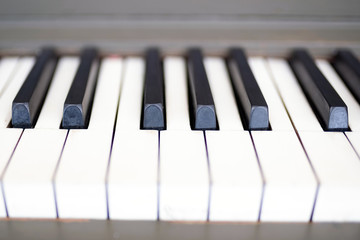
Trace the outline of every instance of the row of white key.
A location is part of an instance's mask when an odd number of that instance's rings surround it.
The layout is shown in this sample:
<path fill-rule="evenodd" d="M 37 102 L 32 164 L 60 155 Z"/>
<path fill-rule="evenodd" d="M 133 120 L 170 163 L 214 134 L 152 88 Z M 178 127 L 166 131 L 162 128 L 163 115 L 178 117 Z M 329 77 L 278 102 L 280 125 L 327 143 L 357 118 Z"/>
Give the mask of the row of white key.
<path fill-rule="evenodd" d="M 297 131 L 317 177 L 319 181 L 318 191 L 312 221 L 359 221 L 360 211 L 360 206 L 357 204 L 360 200 L 360 161 L 344 133 L 340 132 L 324 132 L 311 109 L 301 89 L 288 65 L 284 60 L 278 59 L 269 59 L 269 65 L 276 85 Z"/>
<path fill-rule="evenodd" d="M 2 187 L 9 217 L 74 218 L 95 218 L 128 219 L 195 220 L 236 221 L 309 221 L 313 213 L 313 221 L 360 221 L 360 209 L 357 204 L 360 199 L 360 162 L 352 147 L 359 149 L 360 138 L 353 132 L 346 133 L 351 145 L 344 134 L 323 132 L 286 62 L 280 59 L 250 58 L 249 62 L 270 109 L 270 123 L 273 131 L 249 132 L 243 130 L 224 62 L 217 58 L 206 58 L 205 63 L 219 120 L 219 131 L 191 131 L 188 115 L 187 102 L 186 67 L 182 58 L 167 58 L 164 62 L 165 87 L 167 114 L 167 130 L 160 132 L 139 130 L 141 114 L 144 62 L 141 58 L 115 59 L 104 59 L 99 78 L 89 130 L 59 130 L 63 102 L 78 64 L 78 58 L 62 58 L 35 128 L 23 130 L 4 128 L 0 130 L 8 139 L 0 142 L 0 169 L 2 173 Z M 11 103 L 11 97 L 16 93 L 32 64 L 30 59 L 24 57 L 12 65 L 21 66 L 23 70 L 8 76 L 18 81 L 4 84 L 5 88 L 0 104 L 9 113 L 2 102 Z M 319 65 L 348 106 L 355 119 L 359 106 L 339 83 L 341 81 L 326 62 L 318 61 Z M 120 94 L 120 99 L 113 146 L 112 141 L 117 102 Z M 6 216 L 5 203 L 0 201 L 0 216 Z M 356 122 L 350 114 L 350 126 L 356 132 Z M 287 115 L 287 110 L 302 142 L 298 138 Z M 6 117 L 3 122 L 11 120 Z"/>

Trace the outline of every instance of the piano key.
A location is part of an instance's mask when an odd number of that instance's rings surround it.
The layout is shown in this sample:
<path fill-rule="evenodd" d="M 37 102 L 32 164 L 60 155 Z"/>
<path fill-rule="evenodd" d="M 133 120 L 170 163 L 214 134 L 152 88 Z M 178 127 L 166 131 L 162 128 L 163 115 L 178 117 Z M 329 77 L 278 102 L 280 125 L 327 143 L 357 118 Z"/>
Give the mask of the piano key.
<path fill-rule="evenodd" d="M 310 220 L 312 210 L 316 194 L 317 182 L 305 153 L 294 131 L 285 109 L 272 81 L 270 73 L 263 58 L 250 58 L 249 63 L 258 81 L 259 86 L 263 93 L 270 109 L 269 115 L 272 131 L 252 132 L 251 133 L 265 180 L 265 187 L 263 195 L 262 207 L 260 221 L 282 221 L 305 222 Z"/>
<path fill-rule="evenodd" d="M 70 131 L 56 173 L 54 180 L 57 203 L 58 214 L 60 218 L 74 218 L 107 219 L 107 214 L 105 180 L 106 172 L 111 146 L 112 135 L 107 132 L 103 132 L 98 130 L 80 130 L 76 129 Z"/>
<path fill-rule="evenodd" d="M 9 80 L 11 77 L 15 72 L 17 68 L 15 67 L 18 65 L 19 59 L 18 57 L 4 57 L 6 58 L 2 58 L 0 64 L 0 97 L 6 88 L 9 83 Z"/>
<path fill-rule="evenodd" d="M 304 96 L 299 85 L 295 80 L 295 76 L 290 73 L 288 64 L 284 60 L 272 59 L 268 61 L 279 89 L 285 89 L 286 85 L 292 92 L 292 98 L 284 102 L 295 127 L 298 131 L 299 137 L 308 156 L 319 182 L 318 192 L 312 220 L 317 221 L 359 221 L 359 196 L 360 176 L 360 162 L 344 134 L 340 132 L 325 132 L 316 127 L 315 121 L 310 121 L 315 118 L 314 113 L 307 110 L 311 107 L 305 100 L 303 103 Z M 298 117 L 303 117 L 299 113 L 304 113 L 308 112 L 305 119 L 309 125 L 312 123 L 313 131 L 305 131 L 310 128 L 304 128 L 305 125 L 300 122 Z M 288 96 L 288 92 L 279 90 L 282 97 Z M 287 79 L 287 81 L 282 81 L 282 79 Z"/>
<path fill-rule="evenodd" d="M 345 84 L 341 80 L 334 70 L 328 62 L 324 60 L 317 60 L 316 62 L 319 68 L 339 95 L 343 100 L 347 106 L 348 107 L 349 119 L 349 125 L 352 131 L 360 131 L 360 106 L 359 104 L 348 89 Z"/>
<path fill-rule="evenodd" d="M 65 57 L 60 59 L 59 63 L 56 69 L 53 80 L 47 95 L 44 105 L 34 129 L 27 129 L 25 130 L 13 156 L 9 163 L 8 169 L 5 173 L 4 184 L 7 203 L 10 216 L 27 217 L 46 217 L 53 218 L 57 216 L 54 194 L 53 183 L 53 178 L 65 141 L 67 134 L 67 130 L 59 129 L 62 117 L 63 103 L 76 71 L 79 60 L 74 57 Z"/>
<path fill-rule="evenodd" d="M 261 202 L 263 182 L 252 142 L 249 133 L 243 130 L 241 121 L 224 60 L 212 57 L 207 57 L 204 62 L 207 73 L 217 112 L 219 131 L 205 131 L 206 142 L 209 158 L 209 164 L 211 180 L 209 221 L 258 221 Z"/>
<path fill-rule="evenodd" d="M 164 72 L 165 79 L 170 79 L 172 81 L 166 80 L 167 83 L 165 87 L 166 102 L 167 108 L 166 114 L 167 122 L 167 128 L 174 130 L 191 130 L 190 126 L 188 102 L 187 82 L 183 80 L 186 79 L 186 66 L 184 61 L 180 58 L 174 58 L 168 57 L 164 62 L 164 70 L 166 66 L 166 70 Z M 175 72 L 177 74 L 172 74 Z"/>
<path fill-rule="evenodd" d="M 220 130 L 243 130 L 242 122 L 240 118 L 231 84 L 227 71 L 226 66 L 223 60 L 219 58 L 208 57 L 204 59 L 204 63 L 208 78 L 211 90 L 214 100 L 216 106 L 217 116 L 218 123 Z"/>
<path fill-rule="evenodd" d="M 6 89 L 3 93 L 0 98 L 0 128 L 6 128 L 9 124 L 11 120 L 11 104 L 14 98 L 25 80 L 33 65 L 35 61 L 33 57 L 25 57 L 20 59 L 18 64 L 16 66 L 16 72 L 8 79 L 9 83 Z"/>
<path fill-rule="evenodd" d="M 44 48 L 39 54 L 33 67 L 12 103 L 12 126 L 16 128 L 29 128 L 33 127 L 40 111 L 41 107 L 43 101 L 47 91 L 54 72 L 57 60 L 56 54 L 53 48 Z"/>
<path fill-rule="evenodd" d="M 165 129 L 164 110 L 165 112 L 164 97 L 163 74 L 161 61 L 160 54 L 158 49 L 153 48 L 148 50 L 147 49 L 146 58 L 145 85 L 144 90 L 143 116 L 142 120 L 144 129 L 152 129 L 161 130 Z"/>
<path fill-rule="evenodd" d="M 277 88 L 285 106 L 287 110 L 291 115 L 291 119 L 295 126 L 298 131 L 315 131 L 322 132 L 323 130 L 306 99 L 306 98 L 299 87 L 297 81 L 290 68 L 287 62 L 281 59 L 272 58 L 268 60 L 269 67 L 272 73 L 273 78 L 272 78 Z"/>
<path fill-rule="evenodd" d="M 343 133 L 326 132 L 322 133 L 301 132 L 300 136 L 309 157 L 320 180 L 320 186 L 312 220 L 315 222 L 332 222 L 336 221 L 356 222 L 360 222 L 360 208 L 359 204 L 360 198 L 360 163 L 359 159 Z"/>
<path fill-rule="evenodd" d="M 244 131 L 228 131 L 219 129 L 221 131 L 206 131 L 206 141 L 209 157 L 209 162 L 211 178 L 210 203 L 210 208 L 209 217 L 210 221 L 258 221 L 262 197 L 263 187 L 263 181 L 252 142 L 248 132 Z"/>
<path fill-rule="evenodd" d="M 102 65 L 100 69 L 96 90 L 94 98 L 94 102 L 92 108 L 91 116 L 88 129 L 95 129 L 112 132 L 114 128 L 114 121 L 116 117 L 116 109 L 118 105 L 119 100 L 120 88 L 122 78 L 123 68 L 123 60 L 119 58 L 111 57 L 102 60 Z"/>
<path fill-rule="evenodd" d="M 96 49 L 92 48 L 85 48 L 81 54 L 81 59 L 80 64 L 66 99 L 64 105 L 63 118 L 62 123 L 62 127 L 67 129 L 74 128 L 86 128 L 88 119 L 89 112 L 91 111 L 91 106 L 98 67 L 98 54 Z"/>
<path fill-rule="evenodd" d="M 158 177 L 157 173 L 158 165 L 158 132 L 153 130 L 143 131 L 138 130 L 132 131 L 116 130 L 111 158 L 108 177 L 108 193 L 109 215 L 110 219 L 129 220 L 156 220 L 158 213 Z M 138 149 L 141 145 L 141 150 Z"/>
<path fill-rule="evenodd" d="M 124 74 L 114 139 L 107 178 L 109 215 L 110 219 L 156 220 L 157 216 L 158 176 L 157 177 L 158 161 L 158 131 L 152 130 L 140 130 L 141 115 L 142 107 L 142 93 L 144 82 L 144 61 L 139 58 L 127 58 L 124 64 Z"/>
<path fill-rule="evenodd" d="M 61 58 L 60 58 L 51 84 L 50 86 L 37 122 L 36 123 L 35 128 L 44 129 L 58 129 L 61 125 L 63 110 L 63 104 L 65 100 L 73 79 L 75 75 L 79 65 L 79 58 L 66 56 Z"/>
<path fill-rule="evenodd" d="M 317 182 L 310 165 L 300 143 L 297 138 L 295 132 L 287 131 L 273 131 L 269 132 L 251 132 L 259 159 L 260 164 L 264 174 L 265 181 L 265 186 L 260 221 L 273 221 L 306 222 L 310 220 L 313 207 L 316 195 Z"/>
<path fill-rule="evenodd" d="M 245 129 L 254 130 L 259 130 L 268 129 L 269 123 L 268 111 L 268 107 L 266 102 L 256 81 L 248 63 L 244 52 L 240 49 L 230 49 L 229 68 L 231 73 L 234 89 L 239 103 L 241 104 L 241 108 L 244 113 L 245 120 L 247 125 Z"/>
<path fill-rule="evenodd" d="M 271 126 L 272 131 L 293 131 L 293 128 L 284 106 L 275 86 L 274 85 L 271 78 L 272 76 L 269 74 L 267 64 L 264 58 L 256 57 L 250 57 L 249 60 L 249 64 L 256 79 L 260 89 L 264 96 L 269 108 L 272 110 L 269 113 L 269 119 Z"/>
<path fill-rule="evenodd" d="M 214 130 L 217 126 L 215 109 L 213 99 L 208 81 L 203 62 L 202 52 L 198 49 L 190 49 L 188 52 L 188 60 L 187 64 L 188 70 L 189 87 L 190 103 L 190 112 L 192 120 L 192 128 L 198 130 Z"/>
<path fill-rule="evenodd" d="M 169 130 L 160 133 L 160 196 L 159 200 L 160 204 L 159 208 L 160 220 L 195 221 L 206 221 L 208 213 L 209 189 L 209 177 L 206 152 L 206 148 L 202 132 L 192 131 L 175 131 Z"/>
<path fill-rule="evenodd" d="M 3 176 L 5 170 L 9 160 L 22 133 L 22 129 L 16 129 L 7 128 L 3 129 L 0 129 L 0 137 L 1 135 L 0 142 L 0 176 Z M 6 209 L 4 201 L 5 197 L 3 196 L 3 192 L 1 189 L 0 194 L 0 218 L 5 218 L 7 215 Z M 3 180 L 2 178 L 1 181 Z"/>
<path fill-rule="evenodd" d="M 160 131 L 160 144 L 159 177 L 160 184 L 159 195 L 159 220 L 206 220 L 208 215 L 209 181 L 209 177 L 205 143 L 203 133 L 198 131 L 191 131 L 189 117 L 189 113 L 188 109 L 180 106 L 188 106 L 188 101 L 185 90 L 186 82 L 186 66 L 183 59 L 174 57 L 170 57 L 164 59 L 165 90 L 167 102 L 167 131 Z M 177 86 L 181 86 L 179 91 L 171 91 Z M 175 116 L 181 116 L 180 119 L 175 120 Z M 185 131 L 178 131 L 179 128 Z"/>
<path fill-rule="evenodd" d="M 118 110 L 116 126 L 116 130 L 140 130 L 142 99 L 143 87 L 144 65 L 144 61 L 139 58 L 127 58 L 124 64 L 124 69 L 126 76 L 124 79 L 121 94 Z M 129 78 L 134 78 L 134 80 L 125 81 Z"/>
<path fill-rule="evenodd" d="M 332 63 L 335 69 L 347 86 L 357 100 L 359 103 L 360 101 L 360 90 L 358 86 L 359 86 L 360 82 L 360 63 L 359 59 L 349 50 L 343 49 L 342 50 L 338 50 L 333 59 L 332 58 Z"/>
<path fill-rule="evenodd" d="M 317 67 L 313 59 L 306 51 L 301 49 L 302 50 L 295 50 L 291 56 L 289 62 L 305 94 L 313 106 L 314 110 L 319 117 L 319 120 L 325 130 L 343 130 L 348 129 L 348 118 L 347 107 L 343 101 Z"/>
<path fill-rule="evenodd" d="M 25 130 L 11 159 L 3 178 L 3 184 L 9 217 L 28 218 L 57 218 L 52 178 L 63 147 L 67 132 L 66 130 L 56 129 L 57 130 L 43 129 L 29 129 Z"/>
<path fill-rule="evenodd" d="M 89 126 L 88 130 L 80 130 L 78 129 L 70 130 L 58 167 L 55 178 L 55 184 L 57 200 L 58 213 L 60 218 L 80 218 L 103 219 L 107 219 L 107 206 L 105 182 L 112 141 L 112 138 L 119 95 L 122 72 L 122 60 L 118 58 L 105 58 L 102 62 L 100 69 Z"/>

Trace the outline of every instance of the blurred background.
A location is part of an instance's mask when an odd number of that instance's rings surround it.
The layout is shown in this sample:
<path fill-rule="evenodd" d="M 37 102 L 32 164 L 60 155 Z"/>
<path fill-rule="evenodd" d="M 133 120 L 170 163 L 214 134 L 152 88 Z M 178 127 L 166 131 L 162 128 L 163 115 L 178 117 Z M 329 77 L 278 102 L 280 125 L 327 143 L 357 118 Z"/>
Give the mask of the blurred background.
<path fill-rule="evenodd" d="M 318 0 L 314 1 L 308 0 L 220 0 L 100 0 L 0 0 L 0 48 L 2 52 L 27 52 L 38 48 L 44 45 L 54 45 L 67 52 L 74 51 L 84 45 L 95 45 L 100 47 L 103 52 L 120 52 L 124 54 L 137 54 L 150 45 L 160 46 L 166 53 L 179 54 L 188 46 L 200 46 L 209 54 L 222 54 L 224 49 L 234 45 L 245 47 L 250 54 L 261 55 L 282 55 L 287 54 L 287 49 L 300 46 L 309 48 L 314 54 L 325 55 L 335 47 L 347 46 L 359 53 L 360 33 L 360 0 Z"/>

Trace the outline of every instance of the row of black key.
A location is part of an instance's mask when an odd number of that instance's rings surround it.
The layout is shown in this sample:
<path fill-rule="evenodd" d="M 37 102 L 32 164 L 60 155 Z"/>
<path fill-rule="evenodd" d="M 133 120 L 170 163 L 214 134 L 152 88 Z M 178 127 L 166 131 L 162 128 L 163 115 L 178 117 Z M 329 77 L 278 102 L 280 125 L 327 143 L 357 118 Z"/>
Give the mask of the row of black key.
<path fill-rule="evenodd" d="M 289 62 L 303 90 L 320 122 L 325 130 L 348 130 L 348 118 L 347 107 L 318 68 L 309 53 L 302 49 L 294 51 L 290 57 Z M 227 60 L 235 97 L 238 104 L 238 108 L 246 130 L 269 130 L 269 109 L 248 63 L 246 55 L 242 49 L 235 48 L 230 50 Z M 33 127 L 40 110 L 56 66 L 57 56 L 54 49 L 46 48 L 41 51 L 36 60 L 35 64 L 13 102 L 12 113 L 12 127 L 25 128 Z M 80 64 L 64 104 L 62 128 L 86 128 L 89 119 L 99 65 L 99 56 L 96 48 L 87 48 L 82 51 Z M 217 130 L 217 123 L 216 110 L 204 65 L 202 53 L 199 49 L 190 49 L 187 53 L 187 61 L 189 104 L 191 125 L 194 130 Z M 164 85 L 162 59 L 158 49 L 153 48 L 146 51 L 146 69 L 144 79 L 145 83 L 144 90 L 141 128 L 162 130 L 166 129 Z M 332 60 L 332 64 L 356 98 L 360 103 L 360 61 L 349 51 L 340 49 Z"/>

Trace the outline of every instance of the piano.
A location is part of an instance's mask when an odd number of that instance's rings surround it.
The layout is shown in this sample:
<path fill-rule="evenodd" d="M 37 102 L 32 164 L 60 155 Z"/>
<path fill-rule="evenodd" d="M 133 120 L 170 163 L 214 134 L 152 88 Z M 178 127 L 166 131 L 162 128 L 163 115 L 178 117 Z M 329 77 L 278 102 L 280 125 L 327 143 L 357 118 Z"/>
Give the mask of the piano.
<path fill-rule="evenodd" d="M 185 239 L 320 239 L 360 239 L 360 2 L 349 0 L 340 2 L 320 0 L 311 2 L 270 0 L 244 1 L 165 1 L 161 0 L 139 1 L 104 1 L 65 0 L 55 2 L 14 0 L 1 3 L 0 16 L 0 239 Z"/>

